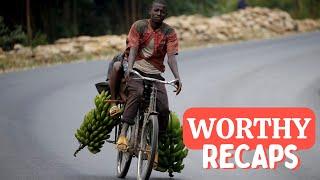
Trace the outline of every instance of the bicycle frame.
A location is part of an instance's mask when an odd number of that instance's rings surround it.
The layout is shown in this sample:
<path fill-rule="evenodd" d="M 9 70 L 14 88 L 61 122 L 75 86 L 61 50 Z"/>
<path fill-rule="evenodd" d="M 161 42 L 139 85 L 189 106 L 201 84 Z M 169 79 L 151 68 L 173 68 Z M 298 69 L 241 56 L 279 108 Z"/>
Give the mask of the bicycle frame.
<path fill-rule="evenodd" d="M 158 114 L 156 111 L 156 101 L 157 91 L 155 85 L 155 83 L 161 83 L 170 85 L 174 87 L 175 87 L 174 83 L 178 80 L 164 81 L 157 79 L 146 77 L 142 76 L 141 74 L 134 70 L 133 69 L 132 73 L 137 75 L 140 78 L 133 78 L 135 79 L 146 80 L 153 83 L 152 84 L 151 90 L 152 89 L 150 96 L 150 100 L 148 108 L 148 112 L 150 112 L 149 114 L 147 113 L 144 114 L 144 119 L 145 119 L 151 114 Z M 135 122 L 134 133 L 135 131 L 133 138 L 134 136 L 134 142 L 135 140 L 133 147 L 135 149 L 137 149 L 137 142 L 138 132 L 139 128 L 135 128 L 140 126 L 140 119 L 141 119 L 140 115 L 140 111 L 138 110 L 137 116 Z M 115 139 L 113 140 L 108 140 L 107 142 L 111 143 L 116 144 L 116 139 L 117 141 L 119 134 L 117 133 L 121 131 L 121 127 L 116 126 L 115 129 Z M 153 103 L 153 106 L 149 106 L 152 105 Z M 145 122 L 144 125 L 146 124 Z"/>
<path fill-rule="evenodd" d="M 140 104 L 135 120 L 134 126 L 129 127 L 130 132 L 131 133 L 127 132 L 127 137 L 129 141 L 129 148 L 127 152 L 123 152 L 119 151 L 117 161 L 117 169 L 118 177 L 123 178 L 125 177 L 129 169 L 132 157 L 138 157 L 138 170 L 137 175 L 138 179 L 147 179 L 151 176 L 152 168 L 158 145 L 158 112 L 156 111 L 157 95 L 157 89 L 155 83 L 159 83 L 168 84 L 174 86 L 174 83 L 178 80 L 173 80 L 168 82 L 157 79 L 141 76 L 136 70 L 131 72 L 135 74 L 140 78 L 132 78 L 135 79 L 139 79 L 144 81 L 145 85 L 144 91 L 149 91 L 142 96 L 149 101 L 147 106 Z M 115 140 L 118 139 L 119 134 L 117 128 L 121 128 L 121 123 L 116 129 Z M 147 165 L 144 167 L 143 163 L 147 160 Z M 123 162 L 124 157 L 128 158 Z M 152 126 L 149 128 L 150 124 Z M 149 132 L 150 128 L 152 130 Z"/>
<path fill-rule="evenodd" d="M 134 132 L 133 138 L 134 143 L 133 146 L 134 154 L 141 150 L 141 147 L 138 146 L 141 144 L 139 137 L 141 137 L 142 136 L 138 133 L 141 133 L 141 130 L 145 128 L 145 127 L 148 122 L 148 117 L 152 114 L 158 114 L 156 111 L 156 100 L 157 90 L 153 81 L 151 88 L 150 98 L 148 108 L 147 110 L 139 108 L 139 109 L 136 120 L 135 119 Z M 144 111 L 143 114 L 139 111 Z"/>
<path fill-rule="evenodd" d="M 148 108 L 146 112 L 145 109 L 143 109 L 139 108 L 137 115 L 135 119 L 135 124 L 133 127 L 133 131 L 130 133 L 133 133 L 131 137 L 133 137 L 133 139 L 132 141 L 134 142 L 129 149 L 129 152 L 134 154 L 132 155 L 136 155 L 136 152 L 140 150 L 140 147 L 137 146 L 140 144 L 138 137 L 139 139 L 139 130 L 140 130 L 146 126 L 147 122 L 147 118 L 152 114 L 158 114 L 156 111 L 156 105 L 157 89 L 155 86 L 155 82 L 152 82 L 151 89 L 150 98 Z M 111 143 L 116 144 L 116 140 L 118 139 L 119 133 L 121 131 L 121 127 L 117 126 L 115 128 L 115 136 L 114 140 L 107 140 L 107 142 Z M 143 121 L 142 123 L 143 123 L 141 128 L 138 128 L 141 126 L 141 121 Z M 143 114 L 140 111 L 145 111 Z"/>
<path fill-rule="evenodd" d="M 174 84 L 177 80 L 167 81 L 163 81 L 158 79 L 146 77 L 143 76 L 138 72 L 134 70 L 133 69 L 132 73 L 137 75 L 140 78 L 132 78 L 135 79 L 139 79 L 151 82 L 151 90 L 149 102 L 148 109 L 144 114 L 142 128 L 140 128 L 139 129 L 141 121 L 140 123 L 141 118 L 139 113 L 139 111 L 137 116 L 140 118 L 136 118 L 135 127 L 135 135 L 133 136 L 134 138 L 134 148 L 139 151 L 140 150 L 140 146 L 139 148 L 138 145 L 140 143 L 138 138 L 139 136 L 139 130 L 144 129 L 146 125 L 148 122 L 148 117 L 153 114 L 158 116 L 158 112 L 156 112 L 156 105 L 157 89 L 155 85 L 155 83 L 160 83 L 167 84 L 171 85 L 175 87 Z"/>

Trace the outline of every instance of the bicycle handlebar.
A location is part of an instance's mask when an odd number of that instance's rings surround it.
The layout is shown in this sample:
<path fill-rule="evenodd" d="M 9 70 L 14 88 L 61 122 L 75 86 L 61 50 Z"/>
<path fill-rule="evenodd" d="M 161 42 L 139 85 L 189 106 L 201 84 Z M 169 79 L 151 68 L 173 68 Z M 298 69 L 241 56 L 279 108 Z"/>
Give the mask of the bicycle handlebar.
<path fill-rule="evenodd" d="M 177 79 L 169 81 L 165 81 L 153 78 L 143 76 L 138 72 L 136 70 L 132 70 L 131 73 L 133 73 L 137 75 L 137 77 L 138 75 L 140 79 L 151 81 L 165 84 L 168 84 L 172 86 L 176 87 L 174 83 L 178 81 Z"/>

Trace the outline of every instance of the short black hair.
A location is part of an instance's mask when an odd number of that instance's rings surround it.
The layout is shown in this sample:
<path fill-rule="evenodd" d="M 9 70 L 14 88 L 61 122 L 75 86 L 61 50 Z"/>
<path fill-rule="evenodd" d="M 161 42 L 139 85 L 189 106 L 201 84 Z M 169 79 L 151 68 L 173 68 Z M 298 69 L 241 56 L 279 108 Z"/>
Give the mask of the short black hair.
<path fill-rule="evenodd" d="M 167 6 L 167 4 L 166 0 L 154 0 L 152 4 L 159 3 L 157 4 L 161 4 Z"/>

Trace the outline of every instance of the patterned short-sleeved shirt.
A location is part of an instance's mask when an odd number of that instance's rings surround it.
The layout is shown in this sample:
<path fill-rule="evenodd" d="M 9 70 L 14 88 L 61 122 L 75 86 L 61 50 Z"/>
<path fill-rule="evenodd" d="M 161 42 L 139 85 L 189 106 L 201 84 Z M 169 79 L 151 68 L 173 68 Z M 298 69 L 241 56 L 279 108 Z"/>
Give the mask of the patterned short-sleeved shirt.
<path fill-rule="evenodd" d="M 134 23 L 131 28 L 128 35 L 128 47 L 138 47 L 138 54 L 135 60 L 137 61 L 144 59 L 146 60 L 155 67 L 162 72 L 164 72 L 165 68 L 163 64 L 164 59 L 166 54 L 171 55 L 178 54 L 178 40 L 177 35 L 172 27 L 163 22 L 159 29 L 153 30 L 150 24 L 149 18 L 144 20 L 139 20 Z M 150 40 L 154 41 L 153 51 L 151 57 L 144 57 L 144 56 L 141 50 L 149 44 Z"/>

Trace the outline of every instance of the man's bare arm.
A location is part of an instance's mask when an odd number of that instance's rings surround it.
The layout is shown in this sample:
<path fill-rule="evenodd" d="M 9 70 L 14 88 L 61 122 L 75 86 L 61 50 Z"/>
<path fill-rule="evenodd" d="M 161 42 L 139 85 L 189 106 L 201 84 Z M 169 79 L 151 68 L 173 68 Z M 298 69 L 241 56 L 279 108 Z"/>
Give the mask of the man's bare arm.
<path fill-rule="evenodd" d="M 134 62 L 137 55 L 138 49 L 137 47 L 131 47 L 130 50 L 128 60 L 128 70 L 125 75 L 126 80 L 128 78 L 131 71 L 132 71 Z"/>
<path fill-rule="evenodd" d="M 178 68 L 177 64 L 176 57 L 175 55 L 172 55 L 168 56 L 168 64 L 173 74 L 176 79 L 180 79 L 179 72 L 178 73 Z"/>
<path fill-rule="evenodd" d="M 177 61 L 176 60 L 176 56 L 174 55 L 168 55 L 168 64 L 175 78 L 179 80 L 176 85 L 177 85 L 176 95 L 177 93 L 177 96 L 180 92 L 182 87 L 182 85 L 178 69 Z"/>

